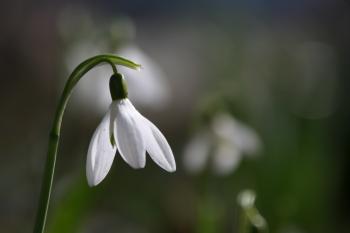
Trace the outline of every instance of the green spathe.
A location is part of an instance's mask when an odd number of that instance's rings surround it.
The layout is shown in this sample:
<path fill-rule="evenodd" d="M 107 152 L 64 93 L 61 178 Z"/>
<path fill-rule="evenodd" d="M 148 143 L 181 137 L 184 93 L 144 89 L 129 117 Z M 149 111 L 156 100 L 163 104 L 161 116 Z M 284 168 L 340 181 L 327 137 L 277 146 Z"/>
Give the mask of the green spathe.
<path fill-rule="evenodd" d="M 111 77 L 109 83 L 110 93 L 113 100 L 118 100 L 127 98 L 128 94 L 128 91 L 126 82 L 122 74 L 118 73 L 114 73 Z"/>

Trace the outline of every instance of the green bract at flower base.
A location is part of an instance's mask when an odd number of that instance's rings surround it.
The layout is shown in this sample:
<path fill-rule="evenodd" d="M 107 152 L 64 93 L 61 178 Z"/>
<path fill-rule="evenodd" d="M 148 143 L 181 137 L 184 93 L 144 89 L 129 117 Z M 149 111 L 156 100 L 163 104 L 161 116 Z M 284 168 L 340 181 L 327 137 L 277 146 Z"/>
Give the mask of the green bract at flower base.
<path fill-rule="evenodd" d="M 122 74 L 117 73 L 112 75 L 109 82 L 110 93 L 113 101 L 122 99 L 127 98 L 128 94 L 128 90 L 127 87 L 126 82 Z"/>
<path fill-rule="evenodd" d="M 52 187 L 53 180 L 59 140 L 62 120 L 67 103 L 74 87 L 82 77 L 83 75 L 96 66 L 105 63 L 111 65 L 114 73 L 117 74 L 117 70 L 115 65 L 121 65 L 132 69 L 139 70 L 141 66 L 127 59 L 118 56 L 107 54 L 92 57 L 79 64 L 71 74 L 68 79 L 65 86 L 58 105 L 50 133 L 47 156 L 41 190 L 36 219 L 33 233 L 42 233 L 44 232 L 47 215 Z"/>

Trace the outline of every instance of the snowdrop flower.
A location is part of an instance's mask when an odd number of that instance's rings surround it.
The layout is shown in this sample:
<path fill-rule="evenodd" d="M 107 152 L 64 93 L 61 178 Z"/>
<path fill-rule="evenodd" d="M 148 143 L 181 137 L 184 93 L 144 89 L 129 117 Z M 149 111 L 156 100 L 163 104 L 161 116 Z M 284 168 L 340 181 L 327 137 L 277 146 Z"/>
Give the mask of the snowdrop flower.
<path fill-rule="evenodd" d="M 106 176 L 110 169 L 117 150 L 125 162 L 135 169 L 144 168 L 146 163 L 146 150 L 157 165 L 169 172 L 173 172 L 177 169 L 172 151 L 166 139 L 156 126 L 139 113 L 127 97 L 127 90 L 125 81 L 122 75 L 118 74 L 114 74 L 110 79 L 110 90 L 113 101 L 110 105 L 109 109 L 102 121 L 95 131 L 92 138 L 89 146 L 86 167 L 87 179 L 90 186 L 94 186 L 100 183 Z"/>
<path fill-rule="evenodd" d="M 201 130 L 193 137 L 185 148 L 184 155 L 184 164 L 188 171 L 195 173 L 202 171 L 210 159 L 212 168 L 215 173 L 219 175 L 226 175 L 234 171 L 238 167 L 243 155 L 252 156 L 256 154 L 260 149 L 261 143 L 259 138 L 255 131 L 242 123 L 241 123 L 228 114 L 222 113 L 216 115 L 210 124 L 209 128 Z"/>

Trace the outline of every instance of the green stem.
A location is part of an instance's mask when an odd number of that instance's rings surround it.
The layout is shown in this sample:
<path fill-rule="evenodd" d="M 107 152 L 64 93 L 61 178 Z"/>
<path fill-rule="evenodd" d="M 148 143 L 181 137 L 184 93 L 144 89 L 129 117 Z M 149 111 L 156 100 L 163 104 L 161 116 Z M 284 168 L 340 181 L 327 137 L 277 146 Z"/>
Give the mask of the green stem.
<path fill-rule="evenodd" d="M 88 59 L 78 65 L 68 78 L 62 94 L 57 108 L 49 138 L 48 149 L 41 189 L 35 224 L 33 232 L 36 233 L 44 233 L 47 216 L 52 188 L 58 147 L 61 129 L 62 119 L 70 96 L 74 87 L 83 76 L 85 74 L 94 67 L 103 63 L 107 63 L 111 65 L 114 73 L 117 71 L 115 65 L 122 65 L 134 69 L 139 69 L 140 65 L 121 57 L 106 54 L 104 55 L 99 55 Z"/>
<path fill-rule="evenodd" d="M 239 228 L 238 232 L 241 233 L 249 233 L 250 231 L 250 226 L 248 218 L 244 210 L 242 209 L 240 210 L 239 223 Z"/>

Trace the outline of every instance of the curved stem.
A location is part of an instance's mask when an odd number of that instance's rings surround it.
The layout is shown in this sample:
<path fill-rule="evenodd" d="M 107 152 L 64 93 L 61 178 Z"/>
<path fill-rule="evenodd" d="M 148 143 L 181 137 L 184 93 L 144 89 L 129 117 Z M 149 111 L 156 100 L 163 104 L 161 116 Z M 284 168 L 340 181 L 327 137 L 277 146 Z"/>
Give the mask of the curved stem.
<path fill-rule="evenodd" d="M 238 232 L 241 233 L 249 233 L 250 231 L 250 226 L 249 221 L 246 215 L 246 214 L 243 209 L 240 209 L 239 212 L 239 221 L 238 225 L 239 229 Z"/>
<path fill-rule="evenodd" d="M 44 172 L 44 176 L 42 182 L 41 190 L 35 224 L 33 232 L 36 233 L 44 233 L 45 226 L 52 188 L 58 147 L 60 135 L 62 120 L 68 101 L 74 87 L 83 76 L 85 74 L 94 67 L 103 63 L 107 63 L 111 65 L 114 73 L 117 71 L 115 65 L 122 65 L 134 69 L 139 69 L 140 65 L 121 57 L 107 54 L 103 55 L 99 55 L 88 59 L 78 65 L 68 78 L 62 94 L 57 108 L 49 138 L 48 149 Z"/>

